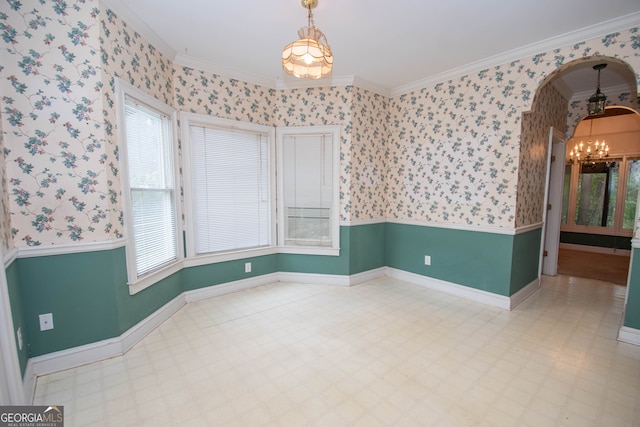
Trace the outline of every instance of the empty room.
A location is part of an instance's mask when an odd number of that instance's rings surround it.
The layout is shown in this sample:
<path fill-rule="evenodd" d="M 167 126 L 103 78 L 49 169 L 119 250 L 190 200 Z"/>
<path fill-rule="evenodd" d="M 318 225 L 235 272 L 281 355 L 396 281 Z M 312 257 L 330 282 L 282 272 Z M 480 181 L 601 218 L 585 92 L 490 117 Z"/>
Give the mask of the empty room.
<path fill-rule="evenodd" d="M 49 417 L 53 412 L 71 426 L 637 426 L 640 419 L 640 275 L 638 195 L 640 191 L 640 6 L 636 0 L 601 2 L 462 1 L 454 3 L 312 0 L 221 2 L 146 0 L 2 0 L 0 7 L 0 265 L 0 424 L 27 411 Z"/>

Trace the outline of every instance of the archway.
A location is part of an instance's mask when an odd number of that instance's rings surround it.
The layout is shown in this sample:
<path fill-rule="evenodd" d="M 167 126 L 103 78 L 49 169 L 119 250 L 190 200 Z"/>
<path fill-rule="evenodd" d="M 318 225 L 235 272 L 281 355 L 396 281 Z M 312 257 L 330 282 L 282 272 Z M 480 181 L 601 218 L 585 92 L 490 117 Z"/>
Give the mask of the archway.
<path fill-rule="evenodd" d="M 601 86 L 602 91 L 607 95 L 607 111 L 613 112 L 618 110 L 613 106 L 623 108 L 628 112 L 637 114 L 637 89 L 634 71 L 627 63 L 616 58 L 596 56 L 576 60 L 563 65 L 550 74 L 541 84 L 538 88 L 531 111 L 544 111 L 544 102 L 539 102 L 538 94 L 549 91 L 548 87 L 551 86 L 564 97 L 567 106 L 566 110 L 564 134 L 566 140 L 579 134 L 578 128 L 583 119 L 587 116 L 587 100 L 595 90 L 595 73 L 592 69 L 595 64 L 606 63 L 609 71 L 609 79 L 603 79 Z M 563 176 L 560 182 L 551 182 L 549 187 L 559 186 L 563 187 L 565 180 Z M 584 82 L 581 92 L 574 89 Z M 565 222 L 567 213 L 565 208 L 563 222 Z M 634 219 L 632 229 L 637 229 Z M 550 167 L 550 163 L 546 163 L 547 171 Z M 631 237 L 632 231 L 630 230 L 626 233 Z M 556 116 L 556 126 L 559 121 Z M 568 203 L 565 196 L 564 203 Z"/>

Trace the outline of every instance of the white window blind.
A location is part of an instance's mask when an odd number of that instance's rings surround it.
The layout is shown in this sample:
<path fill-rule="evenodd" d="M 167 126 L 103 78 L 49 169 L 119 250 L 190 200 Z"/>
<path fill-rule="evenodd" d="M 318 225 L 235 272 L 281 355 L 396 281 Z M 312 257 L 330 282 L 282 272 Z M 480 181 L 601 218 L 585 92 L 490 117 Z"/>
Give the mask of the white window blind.
<path fill-rule="evenodd" d="M 169 117 L 130 98 L 125 98 L 125 109 L 126 143 L 133 236 L 137 278 L 150 273 L 176 260 L 178 256 L 176 217 L 174 198 L 173 154 L 171 132 L 171 121 Z"/>
<path fill-rule="evenodd" d="M 321 246 L 332 246 L 333 242 L 332 230 L 333 188 L 333 157 L 332 134 L 317 134 L 315 135 L 285 135 L 281 146 L 283 162 L 281 170 L 283 174 L 284 226 L 284 241 L 286 245 Z"/>
<path fill-rule="evenodd" d="M 267 134 L 234 129 L 225 129 L 192 124 L 189 130 L 189 139 L 191 158 L 191 175 L 195 252 L 199 254 L 212 253 L 269 246 L 271 242 L 271 235 L 269 165 L 269 140 Z"/>

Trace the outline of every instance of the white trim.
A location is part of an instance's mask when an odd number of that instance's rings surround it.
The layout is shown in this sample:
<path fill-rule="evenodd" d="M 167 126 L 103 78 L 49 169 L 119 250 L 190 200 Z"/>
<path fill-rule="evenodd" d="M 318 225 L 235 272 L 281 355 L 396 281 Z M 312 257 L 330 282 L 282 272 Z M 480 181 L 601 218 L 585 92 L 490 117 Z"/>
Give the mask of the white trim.
<path fill-rule="evenodd" d="M 636 345 L 640 345 L 640 330 L 638 329 L 622 326 L 619 330 L 617 339 L 622 342 Z"/>
<path fill-rule="evenodd" d="M 565 243 L 560 243 L 559 247 L 562 249 L 572 250 L 605 254 L 624 256 L 631 256 L 631 250 L 611 248 L 584 245 Z"/>
<path fill-rule="evenodd" d="M 513 310 L 521 303 L 539 289 L 541 285 L 541 281 L 538 277 L 518 291 L 514 294 L 509 297 L 510 301 L 510 305 L 509 310 Z"/>
<path fill-rule="evenodd" d="M 411 225 L 428 227 L 450 229 L 466 231 L 480 232 L 498 234 L 513 235 L 517 234 L 517 229 L 513 228 L 508 228 L 493 226 L 482 226 L 451 223 L 435 223 L 417 220 L 388 219 L 386 222 L 406 225 Z"/>
<path fill-rule="evenodd" d="M 181 260 L 177 260 L 153 272 L 139 278 L 132 282 L 128 282 L 129 294 L 133 295 L 147 288 L 172 275 L 182 270 L 183 264 Z"/>
<path fill-rule="evenodd" d="M 346 275 L 320 274 L 288 272 L 278 272 L 278 281 L 288 283 L 298 283 L 314 285 L 351 286 L 350 276 Z"/>
<path fill-rule="evenodd" d="M 278 253 L 278 248 L 275 246 L 268 246 L 270 247 L 248 249 L 236 251 L 217 253 L 194 255 L 196 256 L 185 258 L 183 261 L 183 267 L 190 267 L 214 264 L 217 263 L 242 259 L 247 259 L 255 257 L 271 255 Z"/>
<path fill-rule="evenodd" d="M 33 371 L 33 363 L 32 359 L 28 359 L 27 364 L 23 378 L 24 401 L 28 404 L 33 404 L 33 400 L 34 400 L 37 382 L 37 377 Z"/>
<path fill-rule="evenodd" d="M 64 350 L 30 358 L 24 380 L 25 388 L 35 390 L 35 377 L 48 374 L 103 360 L 124 354 L 136 344 L 173 315 L 185 305 L 184 296 L 181 294 L 129 329 L 120 336 Z M 32 391 L 28 401 L 34 400 Z"/>
<path fill-rule="evenodd" d="M 335 248 L 318 246 L 319 247 L 307 246 L 280 246 L 276 249 L 278 253 L 287 254 L 317 255 L 328 256 L 340 256 L 340 247 Z M 339 235 L 338 238 L 339 241 Z"/>
<path fill-rule="evenodd" d="M 349 276 L 349 286 L 353 286 L 361 284 L 370 281 L 385 277 L 387 274 L 387 267 L 382 267 L 375 269 L 366 271 L 359 273 L 354 274 Z"/>
<path fill-rule="evenodd" d="M 387 267 L 387 276 L 434 290 L 491 306 L 507 310 L 511 310 L 511 301 L 509 297 L 504 296 L 458 284 L 405 271 L 389 267 Z"/>
<path fill-rule="evenodd" d="M 273 89 L 274 87 L 274 83 L 273 79 L 265 78 L 254 74 L 243 72 L 217 64 L 213 64 L 185 54 L 177 53 L 174 60 L 174 68 L 181 67 L 186 67 L 200 71 L 209 72 L 209 73 L 233 79 L 237 79 L 250 84 L 254 84 Z"/>
<path fill-rule="evenodd" d="M 631 241 L 632 248 L 640 248 L 640 238 L 633 238 Z"/>
<path fill-rule="evenodd" d="M 339 223 L 340 226 L 358 226 L 362 225 L 383 224 L 387 222 L 389 222 L 385 219 L 364 219 L 360 220 L 341 220 Z"/>
<path fill-rule="evenodd" d="M 588 40 L 604 35 L 634 27 L 640 23 L 640 12 L 635 12 L 627 15 L 606 21 L 558 36 L 550 38 L 485 58 L 481 60 L 459 67 L 404 85 L 395 88 L 389 93 L 392 98 L 411 92 L 420 90 L 434 85 L 500 65 L 505 64 L 543 52 L 547 52 L 557 48 Z"/>
<path fill-rule="evenodd" d="M 135 345 L 143 339 L 155 329 L 181 309 L 186 303 L 185 299 L 183 294 L 180 294 L 157 310 L 126 331 L 120 336 L 121 348 L 123 354 L 130 350 Z"/>
<path fill-rule="evenodd" d="M 543 222 L 539 222 L 539 223 L 532 224 L 524 226 L 519 227 L 515 229 L 515 235 L 523 234 L 528 232 L 531 231 L 543 228 L 544 224 Z"/>
<path fill-rule="evenodd" d="M 258 287 L 277 282 L 278 280 L 278 273 L 272 273 L 268 274 L 221 284 L 213 285 L 202 288 L 184 292 L 184 296 L 186 303 L 190 303 L 207 299 L 233 293 L 252 288 Z"/>
<path fill-rule="evenodd" d="M 8 284 L 4 268 L 4 262 L 2 254 L 0 252 L 0 262 L 3 266 L 0 276 L 0 359 L 2 363 L 0 366 L 0 378 L 2 390 L 0 392 L 0 400 L 2 400 L 2 405 L 21 405 L 25 403 L 23 400 L 24 393 L 23 382 L 21 377 L 20 366 L 17 349 L 16 330 L 13 321 Z"/>
<path fill-rule="evenodd" d="M 14 247 L 14 248 L 10 249 L 4 256 L 4 267 L 5 269 L 14 261 L 18 258 L 18 249 Z"/>
<path fill-rule="evenodd" d="M 126 246 L 126 239 L 122 238 L 112 240 L 89 242 L 82 242 L 67 244 L 59 244 L 47 246 L 31 246 L 18 249 L 18 258 L 26 258 L 46 256 L 72 254 L 88 252 L 113 250 L 122 247 Z"/>

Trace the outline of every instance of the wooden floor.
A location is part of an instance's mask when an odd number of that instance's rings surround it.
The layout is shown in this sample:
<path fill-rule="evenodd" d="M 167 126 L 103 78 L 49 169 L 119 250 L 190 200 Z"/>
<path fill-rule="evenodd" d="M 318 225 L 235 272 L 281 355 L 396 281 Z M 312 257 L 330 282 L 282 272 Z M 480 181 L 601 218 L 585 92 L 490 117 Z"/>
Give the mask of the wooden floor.
<path fill-rule="evenodd" d="M 612 255 L 564 249 L 560 249 L 558 261 L 558 273 L 565 275 L 577 277 L 591 278 L 626 286 L 630 256 Z"/>

